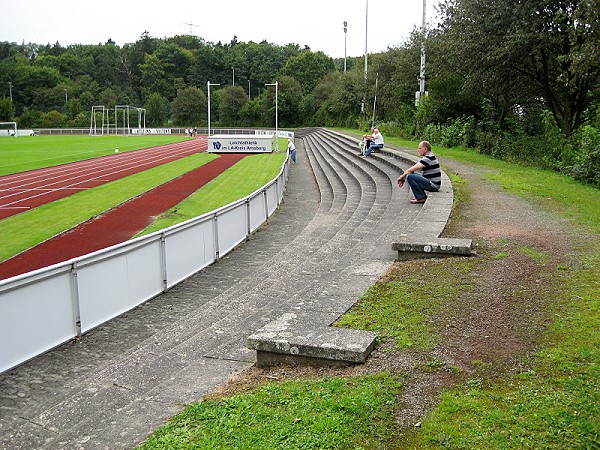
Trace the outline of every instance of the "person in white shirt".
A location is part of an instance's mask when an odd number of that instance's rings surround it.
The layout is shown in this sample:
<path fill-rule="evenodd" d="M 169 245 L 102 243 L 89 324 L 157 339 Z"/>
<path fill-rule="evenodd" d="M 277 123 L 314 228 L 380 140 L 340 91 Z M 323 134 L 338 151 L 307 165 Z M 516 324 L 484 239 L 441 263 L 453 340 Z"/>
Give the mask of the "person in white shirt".
<path fill-rule="evenodd" d="M 295 146 L 292 139 L 288 139 L 288 144 L 287 149 L 290 154 L 292 160 L 295 165 L 296 162 L 297 154 Z"/>
<path fill-rule="evenodd" d="M 373 127 L 371 130 L 372 134 L 363 136 L 367 142 L 364 157 L 369 157 L 370 154 L 377 149 L 383 148 L 384 144 L 384 139 L 382 135 L 378 129 Z"/>

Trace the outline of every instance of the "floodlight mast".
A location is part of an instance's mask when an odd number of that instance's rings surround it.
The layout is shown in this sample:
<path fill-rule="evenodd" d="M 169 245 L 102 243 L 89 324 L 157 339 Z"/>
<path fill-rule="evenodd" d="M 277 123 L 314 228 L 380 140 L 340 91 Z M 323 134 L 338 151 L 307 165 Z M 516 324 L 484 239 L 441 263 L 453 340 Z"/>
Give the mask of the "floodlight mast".
<path fill-rule="evenodd" d="M 361 112 L 362 110 L 364 120 L 366 121 L 366 108 L 367 86 L 368 64 L 368 48 L 367 44 L 368 34 L 368 0 L 366 0 L 366 6 L 365 29 L 365 43 L 364 66 L 364 95 L 361 104 Z"/>
<path fill-rule="evenodd" d="M 275 81 L 275 83 L 265 84 L 267 86 L 275 86 L 275 125 L 276 145 L 276 152 L 279 152 L 278 139 L 278 86 L 278 81 Z"/>
<path fill-rule="evenodd" d="M 347 21 L 344 21 L 343 23 L 344 37 L 344 73 L 346 73 L 347 69 Z"/>
<path fill-rule="evenodd" d="M 372 118 L 371 127 L 374 127 L 375 119 L 375 115 L 377 98 L 378 78 L 378 71 L 376 74 L 375 87 L 374 100 L 373 107 Z"/>
<path fill-rule="evenodd" d="M 221 84 L 217 83 L 212 83 L 209 81 L 207 81 L 207 85 L 208 109 L 208 137 L 210 137 L 211 131 L 211 111 L 210 92 L 210 86 L 218 86 Z"/>
<path fill-rule="evenodd" d="M 426 20 L 426 0 L 423 0 L 422 24 L 421 31 L 422 36 L 420 68 L 419 81 L 419 90 L 416 94 L 416 100 L 415 102 L 418 107 L 423 97 L 426 96 L 425 83 L 425 64 L 426 60 L 425 47 Z"/>

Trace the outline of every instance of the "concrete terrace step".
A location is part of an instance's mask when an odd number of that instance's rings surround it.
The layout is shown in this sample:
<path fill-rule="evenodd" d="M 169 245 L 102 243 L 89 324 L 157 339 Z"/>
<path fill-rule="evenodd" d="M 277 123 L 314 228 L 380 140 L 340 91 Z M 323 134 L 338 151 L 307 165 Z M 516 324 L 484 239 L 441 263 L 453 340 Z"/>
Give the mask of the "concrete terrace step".
<path fill-rule="evenodd" d="M 310 336 L 310 340 L 289 340 L 290 348 L 305 346 L 335 347 L 336 359 L 324 359 L 330 364 L 347 364 L 346 350 L 357 351 L 352 343 L 358 332 L 366 355 L 370 350 L 373 334 L 329 327 L 335 320 L 349 309 L 394 262 L 395 254 L 390 248 L 390 241 L 407 232 L 425 205 L 411 205 L 405 192 L 395 186 L 397 170 L 374 158 L 358 158 L 354 143 L 340 140 L 337 133 L 318 129 L 297 131 L 298 163 L 291 166 L 287 189 L 280 208 L 259 231 L 222 259 L 152 300 L 83 336 L 82 340 L 64 345 L 0 376 L 0 448 L 133 448 L 150 432 L 188 404 L 197 400 L 257 361 L 256 350 L 247 348 L 248 338 L 289 314 L 296 314 L 297 325 L 289 322 L 294 337 Z"/>
<path fill-rule="evenodd" d="M 383 149 L 371 154 L 369 158 L 360 157 L 355 140 L 344 135 L 326 130 L 317 129 L 303 135 L 308 154 L 312 155 L 313 167 L 318 163 L 322 174 L 327 178 L 333 197 L 358 195 L 375 190 L 375 202 L 369 206 L 371 215 L 376 211 L 378 202 L 388 205 L 402 201 L 395 182 L 400 173 L 419 159 L 394 149 Z M 257 352 L 257 364 L 264 366 L 284 363 L 317 365 L 328 364 L 348 364 L 364 362 L 374 347 L 376 337 L 375 333 L 316 326 L 311 318 L 299 319 L 297 314 L 291 312 L 283 315 L 258 330 L 248 338 L 247 347 Z M 396 242 L 392 242 L 392 250 L 398 251 L 398 260 L 416 257 L 448 255 L 472 255 L 472 240 L 440 238 L 449 218 L 453 202 L 452 185 L 447 175 L 442 173 L 442 190 L 430 193 L 425 204 L 416 206 L 420 210 Z M 339 172 L 345 172 L 358 184 L 359 192 L 355 191 L 356 186 L 345 185 L 346 189 L 336 188 L 333 180 L 344 179 L 348 184 L 348 177 L 340 177 Z M 386 211 L 382 211 L 378 220 L 384 217 Z"/>
<path fill-rule="evenodd" d="M 396 221 L 401 203 L 399 191 L 394 182 L 402 169 L 398 165 L 372 158 L 368 160 L 360 158 L 351 142 L 341 140 L 339 134 L 318 129 L 296 136 L 302 138 L 319 186 L 327 186 L 330 190 L 326 209 L 340 211 L 335 221 L 338 227 L 337 235 L 357 234 L 368 235 L 378 230 L 379 224 L 392 224 Z M 298 319 L 298 310 L 284 314 L 258 330 L 248 338 L 247 347 L 257 352 L 257 364 L 264 365 L 285 363 L 300 364 L 347 364 L 364 362 L 374 346 L 376 334 L 353 330 L 346 330 L 317 325 L 316 317 L 306 317 L 310 310 L 302 310 L 303 320 Z M 386 230 L 386 225 L 381 225 L 381 231 Z"/>
<path fill-rule="evenodd" d="M 375 345 L 376 333 L 371 332 L 331 327 L 316 327 L 310 315 L 301 316 L 296 313 L 286 313 L 259 330 L 248 338 L 248 347 L 257 351 L 257 366 L 268 366 L 285 363 L 293 364 L 328 365 L 337 364 L 344 365 L 356 363 L 364 363 Z"/>

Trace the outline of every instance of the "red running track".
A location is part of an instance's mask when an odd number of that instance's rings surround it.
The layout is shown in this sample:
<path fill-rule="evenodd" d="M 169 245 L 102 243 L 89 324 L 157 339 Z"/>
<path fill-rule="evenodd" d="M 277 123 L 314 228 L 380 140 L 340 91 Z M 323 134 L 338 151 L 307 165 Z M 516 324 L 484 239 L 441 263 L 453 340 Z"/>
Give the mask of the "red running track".
<path fill-rule="evenodd" d="M 30 209 L 115 180 L 139 172 L 206 150 L 207 146 L 207 136 L 202 136 L 193 140 L 122 153 L 31 171 L 8 175 L 0 177 L 0 220 Z"/>
<path fill-rule="evenodd" d="M 223 154 L 219 158 L 162 185 L 112 209 L 101 215 L 20 254 L 0 264 L 0 279 L 5 279 L 84 255 L 128 240 L 152 223 L 153 218 L 179 203 L 208 182 L 246 156 L 242 154 Z"/>

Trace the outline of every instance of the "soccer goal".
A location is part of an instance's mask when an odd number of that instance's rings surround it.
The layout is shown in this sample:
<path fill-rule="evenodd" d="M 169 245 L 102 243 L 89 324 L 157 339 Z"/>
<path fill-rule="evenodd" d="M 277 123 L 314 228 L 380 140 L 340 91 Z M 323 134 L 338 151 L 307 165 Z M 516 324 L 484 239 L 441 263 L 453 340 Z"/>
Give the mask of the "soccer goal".
<path fill-rule="evenodd" d="M 130 134 L 140 135 L 145 133 L 145 109 L 127 105 L 118 105 L 114 108 L 108 108 L 105 106 L 92 106 L 90 122 L 90 135 L 108 135 L 112 134 L 117 135 L 132 135 Z"/>
<path fill-rule="evenodd" d="M 18 135 L 17 132 L 17 123 L 15 122 L 0 122 L 0 136 L 12 136 L 16 137 Z"/>

